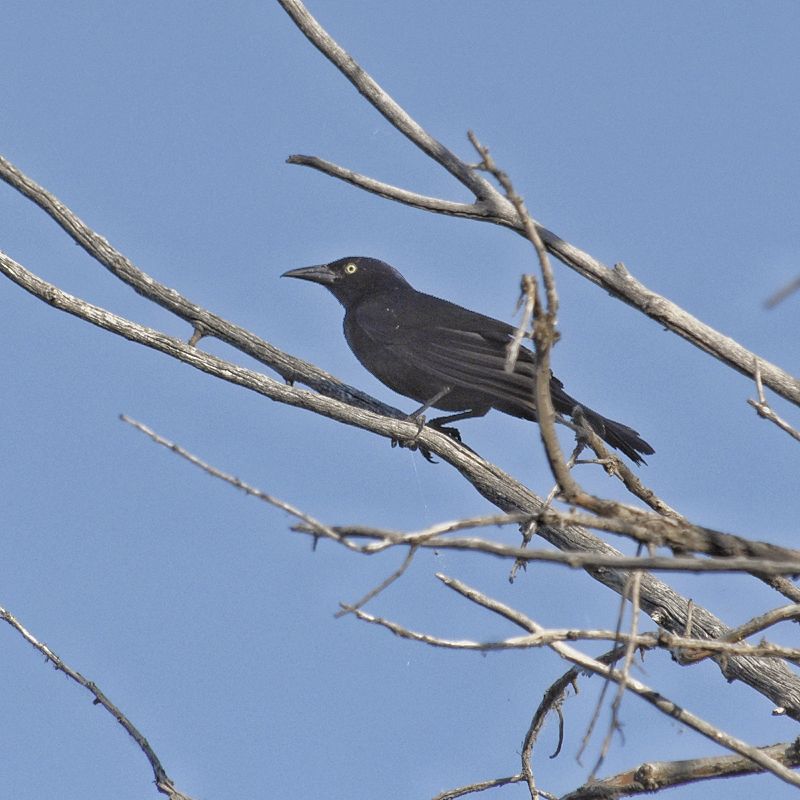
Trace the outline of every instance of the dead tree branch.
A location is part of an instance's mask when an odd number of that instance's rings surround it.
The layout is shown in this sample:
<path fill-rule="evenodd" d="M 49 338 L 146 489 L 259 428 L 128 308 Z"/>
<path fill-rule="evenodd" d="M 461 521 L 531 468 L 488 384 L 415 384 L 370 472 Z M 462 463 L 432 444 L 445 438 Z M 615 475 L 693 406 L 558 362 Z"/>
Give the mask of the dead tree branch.
<path fill-rule="evenodd" d="M 560 800 L 616 800 L 617 798 L 651 793 L 668 788 L 713 779 L 760 773 L 765 770 L 748 758 L 737 755 L 728 755 L 666 762 L 662 761 L 647 762 L 611 777 L 589 783 L 561 797 Z M 784 743 L 758 748 L 763 754 L 787 767 L 800 767 L 800 739 L 790 743 Z"/>
<path fill-rule="evenodd" d="M 603 664 L 563 642 L 555 642 L 548 645 L 559 655 L 584 669 L 608 678 L 617 683 L 624 682 L 627 689 L 643 699 L 662 713 L 674 718 L 719 745 L 746 757 L 790 785 L 800 787 L 800 776 L 757 748 L 725 732 L 676 704 L 638 680 L 613 667 Z M 542 629 L 537 623 L 522 613 L 485 595 L 464 583 L 441 574 L 436 574 L 444 584 L 468 599 L 517 625 L 532 634 Z"/>
<path fill-rule="evenodd" d="M 472 218 L 508 227 L 525 236 L 525 232 L 514 206 L 490 185 L 476 170 L 431 136 L 330 36 L 299 0 L 277 0 L 305 36 L 354 86 L 361 95 L 398 130 L 460 181 L 477 198 L 470 214 L 468 205 L 419 196 L 376 181 L 312 156 L 290 156 L 289 163 L 306 165 L 385 197 L 430 211 Z M 746 376 L 754 379 L 754 363 L 759 364 L 765 385 L 794 404 L 800 405 L 800 380 L 750 351 L 731 338 L 715 330 L 667 299 L 649 289 L 639 281 L 620 263 L 610 268 L 535 221 L 538 233 L 549 252 L 584 277 L 700 349 Z"/>
<path fill-rule="evenodd" d="M 168 775 L 155 752 L 145 737 L 118 707 L 101 691 L 97 685 L 69 666 L 45 644 L 39 641 L 6 609 L 0 607 L 0 618 L 7 623 L 52 664 L 54 668 L 85 689 L 94 697 L 93 703 L 102 707 L 112 716 L 134 741 L 146 757 L 152 769 L 157 790 L 172 800 L 192 800 L 192 798 L 176 789 L 172 780 Z"/>

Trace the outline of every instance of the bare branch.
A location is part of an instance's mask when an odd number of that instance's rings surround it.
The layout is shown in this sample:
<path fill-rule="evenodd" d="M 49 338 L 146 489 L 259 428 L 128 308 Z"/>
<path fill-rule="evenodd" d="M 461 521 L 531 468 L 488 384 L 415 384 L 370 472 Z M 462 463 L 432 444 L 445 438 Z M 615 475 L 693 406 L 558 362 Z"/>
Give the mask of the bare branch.
<path fill-rule="evenodd" d="M 594 673 L 609 677 L 616 682 L 624 682 L 627 688 L 663 713 L 676 719 L 717 744 L 746 757 L 790 785 L 800 787 L 800 776 L 760 750 L 712 725 L 696 715 L 679 706 L 641 682 L 587 656 L 567 644 L 555 642 L 550 645 L 553 650 L 566 659 Z M 437 577 L 446 585 L 468 599 L 509 620 L 531 633 L 536 633 L 541 627 L 525 615 L 498 601 L 492 599 L 463 583 L 439 573 Z"/>
<path fill-rule="evenodd" d="M 547 715 L 551 710 L 556 711 L 559 717 L 559 735 L 558 744 L 555 751 L 549 758 L 555 758 L 560 752 L 563 739 L 563 716 L 560 709 L 566 698 L 566 691 L 571 684 L 574 688 L 577 695 L 577 679 L 585 671 L 576 667 L 572 667 L 555 681 L 546 691 L 534 715 L 524 740 L 522 754 L 523 774 L 526 778 L 532 797 L 535 797 L 536 788 L 533 778 L 532 762 L 534 746 L 539 733 L 543 726 Z M 620 646 L 598 657 L 597 662 L 608 665 L 614 663 L 625 654 L 626 647 Z"/>
<path fill-rule="evenodd" d="M 517 524 L 526 531 L 541 526 L 579 526 L 612 533 L 619 533 L 637 540 L 654 541 L 648 534 L 646 523 L 638 523 L 615 517 L 601 517 L 572 511 L 562 512 L 544 506 L 535 514 L 516 513 L 482 516 L 434 524 L 421 530 L 407 533 L 361 525 L 344 525 L 333 528 L 341 535 L 375 539 L 375 544 L 365 548 L 365 552 L 377 552 L 393 546 L 425 543 L 427 539 L 435 538 L 434 546 L 483 551 L 504 557 L 508 557 L 519 552 L 519 548 L 482 539 L 438 539 L 441 535 L 456 531 L 478 527 Z M 759 551 L 761 543 L 734 537 L 734 544 L 726 543 L 724 538 L 732 535 L 700 528 L 712 536 L 724 537 L 713 547 L 703 545 L 703 551 L 720 552 L 720 558 L 701 559 L 621 557 L 619 564 L 633 565 L 648 569 L 700 572 L 758 572 L 775 575 L 799 575 L 800 551 L 768 545 L 766 549 L 750 556 L 740 554 Z M 548 551 L 544 557 L 552 556 L 556 562 L 576 566 L 573 554 L 565 554 L 566 561 Z M 542 560 L 536 555 L 527 560 Z M 601 560 L 596 565 L 606 565 L 607 561 Z M 580 561 L 585 566 L 589 561 Z"/>
<path fill-rule="evenodd" d="M 747 403 L 756 409 L 759 416 L 772 422 L 795 439 L 800 442 L 800 432 L 774 412 L 767 402 L 764 391 L 760 365 L 756 362 L 755 371 L 755 379 L 758 395 L 758 400 L 747 399 Z"/>
<path fill-rule="evenodd" d="M 796 622 L 800 622 L 800 604 L 793 604 L 780 607 L 755 617 L 747 622 L 729 631 L 722 639 L 723 641 L 736 642 L 753 635 L 783 621 L 792 620 Z"/>
<path fill-rule="evenodd" d="M 40 642 L 7 610 L 0 606 L 0 619 L 6 622 L 37 650 L 59 671 L 88 691 L 94 697 L 93 704 L 101 706 L 113 717 L 135 742 L 147 759 L 153 771 L 157 790 L 172 800 L 191 800 L 191 798 L 176 789 L 172 780 L 167 774 L 157 755 L 143 735 L 117 706 L 113 704 L 97 685 L 69 666 L 46 645 Z"/>
<path fill-rule="evenodd" d="M 123 414 L 120 419 L 146 435 L 158 444 L 170 450 L 176 454 L 209 474 L 226 482 L 243 491 L 247 494 L 285 511 L 310 527 L 316 535 L 330 538 L 346 546 L 353 547 L 347 540 L 330 528 L 309 515 L 286 502 L 264 492 L 248 484 L 236 477 L 222 471 L 190 453 L 175 443 L 166 439 L 158 434 L 147 426 Z"/>
<path fill-rule="evenodd" d="M 451 800 L 471 794 L 485 791 L 493 788 L 497 788 L 515 783 L 521 782 L 525 779 L 521 774 L 484 781 L 445 791 L 435 796 L 432 800 Z M 555 796 L 542 792 L 542 796 L 551 800 L 556 800 Z"/>
<path fill-rule="evenodd" d="M 600 461 L 605 463 L 607 472 L 619 478 L 628 491 L 655 511 L 660 515 L 690 525 L 686 519 L 662 499 L 656 495 L 652 489 L 644 484 L 640 477 L 629 468 L 623 460 L 610 452 L 601 438 L 592 428 L 585 416 L 584 411 L 579 405 L 573 411 L 573 418 L 580 428 L 580 436 L 595 453 Z"/>
<path fill-rule="evenodd" d="M 431 136 L 364 70 L 356 62 L 323 28 L 299 0 L 277 0 L 307 38 L 353 85 L 364 98 L 415 145 L 440 164 L 470 190 L 480 200 L 490 201 L 501 206 L 504 202 L 495 189 L 475 171 L 456 156 L 441 143 Z"/>
<path fill-rule="evenodd" d="M 202 352 L 176 339 L 132 322 L 72 296 L 35 276 L 4 254 L 0 254 L 0 270 L 24 289 L 54 307 L 66 311 L 106 330 L 167 354 L 207 373 L 257 392 L 271 399 L 310 410 L 341 422 L 368 430 L 390 439 L 414 438 L 419 428 L 415 423 L 374 413 L 319 394 L 293 388 L 260 374 Z M 418 437 L 419 443 L 453 466 L 488 500 L 506 512 L 539 513 L 543 501 L 518 481 L 438 431 L 425 426 Z M 800 718 L 800 680 L 777 664 L 745 657 L 729 659 L 719 664 L 727 678 L 741 679 L 769 697 L 791 716 Z M 656 622 L 675 632 L 684 630 L 688 602 L 663 582 L 648 573 L 642 581 L 642 607 Z M 537 532 L 560 550 L 589 551 L 614 557 L 621 555 L 600 539 L 575 526 L 557 527 L 542 525 Z M 590 575 L 616 592 L 621 593 L 625 584 L 625 572 L 611 566 L 589 569 Z M 713 639 L 725 632 L 725 626 L 707 610 L 695 610 L 695 620 L 703 634 Z"/>
<path fill-rule="evenodd" d="M 765 307 L 769 309 L 773 308 L 800 288 L 800 276 L 798 276 L 773 294 L 764 303 Z"/>
<path fill-rule="evenodd" d="M 747 403 L 757 410 L 759 416 L 772 422 L 797 441 L 800 441 L 800 432 L 773 411 L 769 405 L 749 399 L 747 399 Z"/>
<path fill-rule="evenodd" d="M 628 597 L 631 605 L 630 614 L 630 626 L 626 636 L 627 640 L 624 655 L 622 659 L 621 672 L 624 679 L 618 682 L 616 694 L 611 704 L 611 717 L 606 735 L 596 762 L 590 776 L 590 780 L 594 778 L 604 761 L 612 742 L 613 734 L 621 731 L 620 711 L 637 646 L 635 641 L 638 637 L 639 611 L 639 598 L 641 575 L 640 571 L 634 571 L 630 575 Z M 617 641 L 621 638 L 623 620 L 626 607 L 625 596 L 622 597 L 616 634 Z"/>
<path fill-rule="evenodd" d="M 327 396 L 385 415 L 405 419 L 405 414 L 346 384 L 316 366 L 288 354 L 243 328 L 232 323 L 192 302 L 175 290 L 162 284 L 138 268 L 103 237 L 90 228 L 57 198 L 0 155 L 0 178 L 33 202 L 49 215 L 74 241 L 115 276 L 144 297 L 156 303 L 191 325 L 195 331 L 188 343 L 193 346 L 203 337 L 212 336 L 228 344 L 278 372 L 288 382 L 300 382 Z"/>
<path fill-rule="evenodd" d="M 30 272 L 0 251 L 0 271 L 22 288 L 52 306 L 117 335 L 165 354 L 218 378 L 254 391 L 272 400 L 313 411 L 327 417 L 375 432 L 389 439 L 410 439 L 417 436 L 419 426 L 395 409 L 397 417 L 380 415 L 364 409 L 361 403 L 350 405 L 327 396 L 292 387 L 262 374 L 204 352 L 175 338 L 138 324 L 64 292 Z M 445 460 L 450 460 L 456 448 L 478 461 L 484 461 L 471 451 L 454 443 L 451 438 L 426 426 L 418 438 L 420 443 Z"/>
<path fill-rule="evenodd" d="M 540 648 L 558 642 L 597 641 L 622 642 L 631 653 L 636 649 L 647 650 L 661 648 L 674 654 L 681 665 L 686 666 L 708 657 L 709 653 L 722 654 L 726 656 L 747 655 L 797 660 L 800 655 L 800 650 L 767 643 L 758 646 L 677 636 L 661 631 L 654 633 L 631 633 L 618 630 L 566 629 L 554 629 L 539 627 L 535 633 L 498 640 L 478 641 L 467 639 L 454 640 L 412 630 L 400 624 L 354 607 L 342 604 L 343 609 L 356 615 L 362 621 L 387 629 L 400 638 L 423 643 L 437 648 L 486 652 Z M 685 657 L 687 651 L 696 651 L 699 657 Z"/>
<path fill-rule="evenodd" d="M 470 204 L 456 202 L 419 194 L 374 179 L 314 156 L 296 154 L 290 156 L 285 160 L 289 164 L 307 166 L 339 179 L 384 198 L 394 200 L 419 209 L 441 214 L 474 219 L 487 217 L 488 213 L 480 203 Z"/>
<path fill-rule="evenodd" d="M 373 599 L 402 576 L 410 565 L 418 548 L 416 545 L 410 548 L 405 559 L 399 568 L 395 571 L 377 586 L 368 592 L 367 594 L 354 604 L 342 604 L 342 609 L 335 615 L 337 618 L 361 609 L 365 604 Z"/>
<path fill-rule="evenodd" d="M 760 615 L 729 631 L 718 642 L 738 642 L 756 633 L 781 622 L 789 620 L 800 621 L 800 604 L 794 604 L 778 608 Z M 684 647 L 678 643 L 675 648 L 676 652 L 676 659 L 680 664 L 693 663 L 707 657 L 712 651 L 702 647 L 689 654 L 677 651 Z M 800 651 L 783 653 L 783 657 L 800 666 Z M 774 645 L 768 644 L 768 648 L 774 648 Z"/>
<path fill-rule="evenodd" d="M 671 787 L 684 785 L 704 780 L 760 773 L 765 770 L 748 759 L 738 755 L 730 755 L 666 762 L 646 762 L 636 767 L 608 778 L 591 782 L 574 791 L 562 796 L 560 800 L 612 800 L 620 797 L 651 793 Z M 793 742 L 756 748 L 774 761 L 789 767 L 800 766 L 800 739 Z"/>
<path fill-rule="evenodd" d="M 596 568 L 631 569 L 700 573 L 722 573 L 759 572 L 772 575 L 797 574 L 800 563 L 796 557 L 790 560 L 737 557 L 728 557 L 701 559 L 690 557 L 655 556 L 649 557 L 625 556 L 610 548 L 601 552 L 531 550 L 523 546 L 516 546 L 477 537 L 447 538 L 429 535 L 428 529 L 420 533 L 402 533 L 364 526 L 333 526 L 333 530 L 342 536 L 373 539 L 375 543 L 359 548 L 366 554 L 381 552 L 391 547 L 417 545 L 431 549 L 446 549 L 489 554 L 503 558 L 516 559 L 526 562 L 544 562 L 560 564 L 573 568 L 584 569 Z M 296 532 L 313 534 L 314 530 L 300 525 L 293 528 Z M 576 516 L 576 523 L 580 524 L 580 516 Z M 567 519 L 573 515 L 562 515 Z M 609 555 L 610 551 L 618 555 Z"/>
<path fill-rule="evenodd" d="M 538 234 L 549 252 L 581 275 L 728 366 L 749 377 L 754 377 L 753 364 L 758 361 L 766 385 L 786 399 L 800 406 L 800 380 L 773 364 L 757 356 L 729 337 L 715 330 L 635 279 L 620 262 L 611 269 L 535 221 Z M 511 228 L 524 236 L 524 229 L 513 206 L 472 168 L 431 136 L 392 99 L 321 26 L 298 0 L 278 0 L 304 34 L 384 117 L 413 143 L 437 161 L 471 191 L 487 212 L 473 217 Z M 387 192 L 383 196 L 402 201 L 397 195 Z M 324 162 L 312 164 L 317 170 Z M 431 207 L 430 211 L 450 212 Z"/>

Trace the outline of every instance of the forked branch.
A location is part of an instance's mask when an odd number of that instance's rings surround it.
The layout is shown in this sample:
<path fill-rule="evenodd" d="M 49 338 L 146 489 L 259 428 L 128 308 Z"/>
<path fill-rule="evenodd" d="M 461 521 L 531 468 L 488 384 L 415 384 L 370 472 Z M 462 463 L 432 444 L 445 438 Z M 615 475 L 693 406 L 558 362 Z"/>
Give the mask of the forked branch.
<path fill-rule="evenodd" d="M 512 204 L 490 185 L 475 169 L 430 135 L 330 36 L 299 0 L 277 0 L 297 26 L 314 46 L 350 81 L 363 97 L 399 131 L 449 172 L 473 194 L 476 200 L 472 205 L 426 197 L 379 182 L 313 156 L 291 156 L 288 162 L 309 166 L 389 199 L 434 212 L 474 218 L 511 228 L 523 236 L 524 228 Z M 612 269 L 535 221 L 539 235 L 550 253 L 584 277 L 733 369 L 751 378 L 755 377 L 754 363 L 759 364 L 764 384 L 777 394 L 800 406 L 800 380 L 779 367 L 756 355 L 731 338 L 714 329 L 638 281 L 620 262 Z"/>

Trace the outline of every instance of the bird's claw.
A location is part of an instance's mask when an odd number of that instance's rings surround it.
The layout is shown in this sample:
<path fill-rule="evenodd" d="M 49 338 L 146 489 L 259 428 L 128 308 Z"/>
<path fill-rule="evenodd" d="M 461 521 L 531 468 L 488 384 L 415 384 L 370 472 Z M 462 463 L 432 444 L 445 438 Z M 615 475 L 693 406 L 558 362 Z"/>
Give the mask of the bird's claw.
<path fill-rule="evenodd" d="M 434 459 L 429 449 L 423 446 L 419 446 L 419 450 L 421 454 L 425 459 L 428 463 L 435 464 L 440 463 L 435 459 Z"/>
<path fill-rule="evenodd" d="M 412 439 L 402 439 L 394 438 L 390 439 L 392 448 L 397 447 L 406 448 L 414 451 L 418 450 L 429 463 L 439 463 L 432 457 L 430 449 L 418 443 L 418 440 L 420 431 Z"/>
<path fill-rule="evenodd" d="M 406 448 L 414 451 L 418 450 L 429 463 L 438 463 L 432 456 L 429 448 L 419 444 L 419 439 L 426 422 L 425 416 L 421 414 L 407 416 L 407 421 L 417 423 L 417 430 L 413 437 L 407 439 L 391 438 L 391 447 L 397 447 Z"/>
<path fill-rule="evenodd" d="M 425 459 L 430 463 L 438 463 L 432 456 L 430 449 L 418 443 L 419 438 L 425 425 L 425 417 L 421 415 L 408 417 L 408 421 L 417 421 L 418 425 L 418 429 L 415 435 L 409 439 L 391 438 L 391 447 L 397 447 L 406 448 L 414 451 L 418 450 Z M 429 422 L 429 426 L 447 436 L 455 442 L 464 446 L 459 430 L 453 427 L 449 427 Z"/>
<path fill-rule="evenodd" d="M 407 420 L 410 422 L 417 422 L 417 431 L 413 438 L 409 441 L 416 442 L 421 434 L 424 427 L 426 423 L 426 417 L 422 414 L 421 414 L 407 416 Z"/>

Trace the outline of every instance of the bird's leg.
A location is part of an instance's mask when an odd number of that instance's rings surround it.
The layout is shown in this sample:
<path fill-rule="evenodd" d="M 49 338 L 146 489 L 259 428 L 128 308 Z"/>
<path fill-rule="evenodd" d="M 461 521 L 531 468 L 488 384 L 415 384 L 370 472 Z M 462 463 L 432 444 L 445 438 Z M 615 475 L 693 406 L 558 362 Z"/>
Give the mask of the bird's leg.
<path fill-rule="evenodd" d="M 426 422 L 424 415 L 424 413 L 447 394 L 451 391 L 451 386 L 446 386 L 406 418 L 410 421 L 413 420 L 418 420 L 418 431 L 415 440 L 419 435 Z"/>
<path fill-rule="evenodd" d="M 412 439 L 403 441 L 392 439 L 392 447 L 399 445 L 403 447 L 407 447 L 413 450 L 417 448 L 417 442 L 424 426 L 426 422 L 424 412 L 440 400 L 451 391 L 451 386 L 446 386 L 411 414 L 407 418 L 408 421 L 417 421 L 418 427 L 417 433 Z M 420 450 L 425 459 L 431 463 L 436 463 L 427 448 L 421 447 Z"/>
<path fill-rule="evenodd" d="M 476 408 L 454 414 L 436 418 L 427 422 L 428 426 L 433 428 L 446 435 L 459 444 L 469 450 L 472 449 L 463 443 L 459 430 L 452 427 L 446 427 L 445 423 L 458 421 L 464 419 L 481 417 L 486 415 L 491 407 L 484 407 Z M 429 451 L 425 448 L 419 448 L 423 455 L 429 462 L 434 463 Z M 413 447 L 415 440 L 412 440 Z M 419 427 L 421 432 L 422 426 Z"/>

